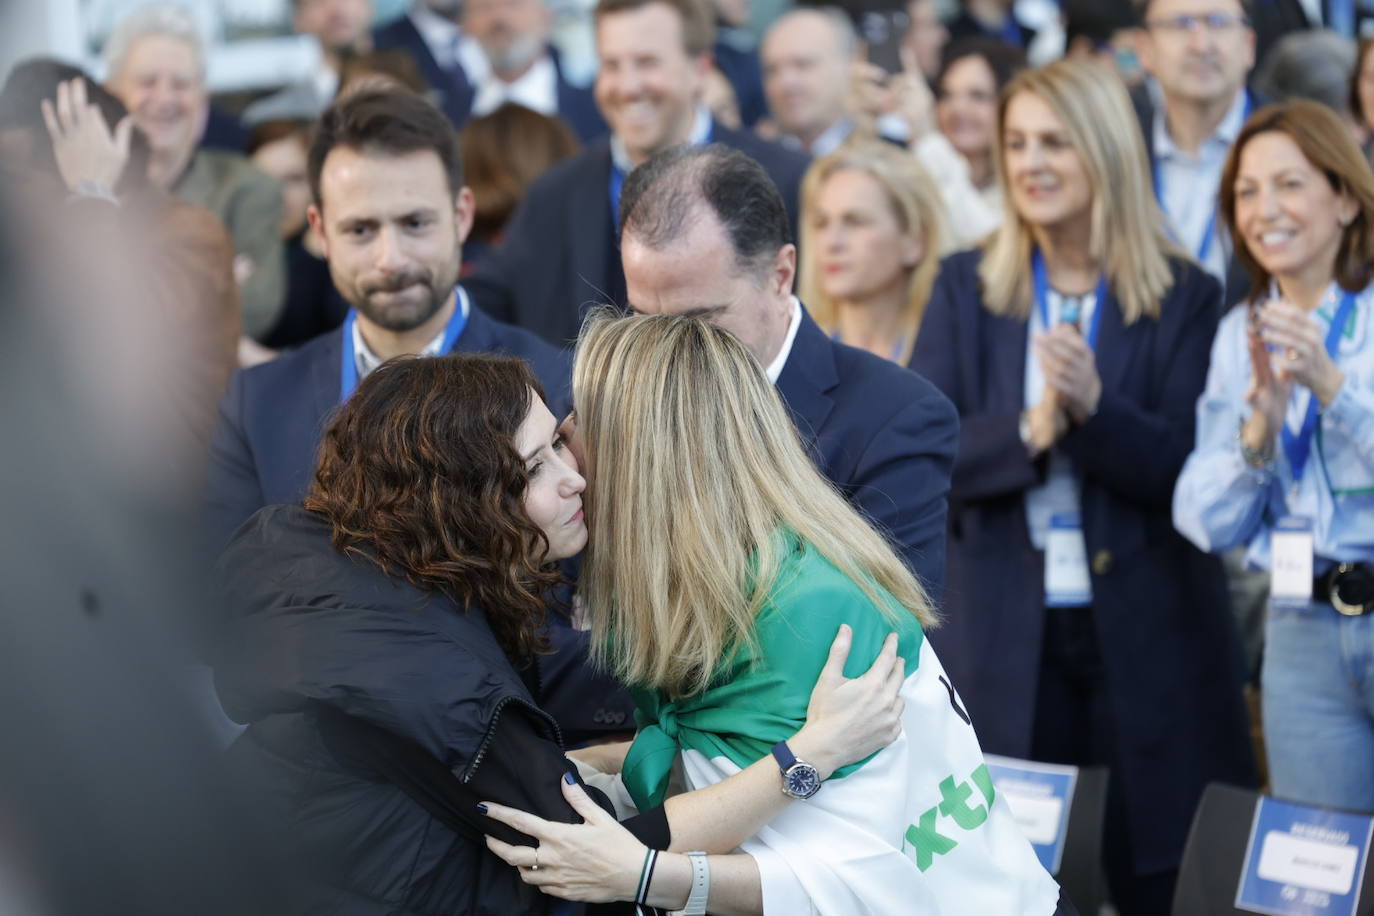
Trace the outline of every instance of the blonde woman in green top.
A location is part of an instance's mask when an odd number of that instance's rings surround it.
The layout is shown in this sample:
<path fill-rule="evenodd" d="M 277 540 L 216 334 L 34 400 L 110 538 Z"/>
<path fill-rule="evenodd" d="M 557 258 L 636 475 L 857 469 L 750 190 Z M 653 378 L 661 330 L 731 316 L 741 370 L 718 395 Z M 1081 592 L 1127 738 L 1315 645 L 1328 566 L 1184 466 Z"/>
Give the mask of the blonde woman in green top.
<path fill-rule="evenodd" d="M 856 914 L 958 913 L 1053 914 L 1060 897 L 991 782 L 968 717 L 922 632 L 936 617 L 922 589 L 886 542 L 812 466 L 782 402 L 758 363 L 735 337 L 698 317 L 646 316 L 618 319 L 598 315 L 583 331 L 574 371 L 574 393 L 587 489 L 583 496 L 589 532 L 581 584 L 597 657 L 635 693 L 642 727 L 622 766 L 623 785 L 639 808 L 662 802 L 673 766 L 680 761 L 688 789 L 711 786 L 772 752 L 785 769 L 784 792 L 800 799 L 742 845 L 742 866 L 757 877 L 759 892 L 751 907 L 732 897 L 729 912 Z M 822 782 L 791 761 L 785 740 L 805 718 L 809 693 L 827 658 L 831 636 L 842 622 L 854 631 L 846 676 L 862 672 L 894 629 L 905 664 L 903 733 L 893 744 Z M 510 823 L 540 839 L 541 870 L 525 880 L 582 899 L 593 899 L 599 881 L 611 882 L 593 849 L 615 845 L 612 824 L 556 825 L 518 817 Z"/>

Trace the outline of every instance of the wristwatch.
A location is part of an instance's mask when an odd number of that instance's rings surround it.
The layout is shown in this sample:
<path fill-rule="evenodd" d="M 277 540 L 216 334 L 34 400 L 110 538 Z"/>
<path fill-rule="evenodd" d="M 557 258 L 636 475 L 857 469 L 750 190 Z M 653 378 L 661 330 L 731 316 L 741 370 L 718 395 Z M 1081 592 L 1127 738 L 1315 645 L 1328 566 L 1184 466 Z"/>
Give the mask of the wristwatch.
<path fill-rule="evenodd" d="M 816 767 L 796 757 L 784 741 L 777 744 L 772 748 L 772 753 L 780 768 L 782 779 L 781 789 L 784 794 L 794 799 L 809 799 L 819 791 L 822 785 L 822 780 Z"/>

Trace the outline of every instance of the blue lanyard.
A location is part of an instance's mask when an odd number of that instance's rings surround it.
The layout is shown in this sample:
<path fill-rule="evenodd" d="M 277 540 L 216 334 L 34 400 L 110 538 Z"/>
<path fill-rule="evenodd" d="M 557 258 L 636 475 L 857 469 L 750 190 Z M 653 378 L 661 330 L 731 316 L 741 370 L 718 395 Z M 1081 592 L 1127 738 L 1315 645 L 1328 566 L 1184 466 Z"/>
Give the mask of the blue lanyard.
<path fill-rule="evenodd" d="M 1032 265 L 1033 269 L 1034 297 L 1045 331 L 1049 331 L 1051 327 L 1048 308 L 1048 297 L 1049 287 L 1046 269 L 1040 252 L 1036 250 L 1033 255 Z M 1106 307 L 1107 282 L 1105 274 L 1100 277 L 1095 293 L 1096 300 L 1089 328 L 1085 338 L 1090 348 L 1095 349 L 1102 315 Z"/>
<path fill-rule="evenodd" d="M 618 232 L 619 222 L 619 201 L 626 177 L 626 173 L 612 160 L 609 181 L 609 197 L 610 209 L 613 220 L 612 227 L 614 232 Z"/>
<path fill-rule="evenodd" d="M 357 316 L 356 309 L 349 309 L 342 328 L 342 349 L 340 383 L 340 403 L 346 402 L 355 390 L 359 382 L 356 357 L 354 346 L 354 328 Z M 447 324 L 438 354 L 448 354 L 462 333 L 468 321 L 468 315 L 463 306 L 463 292 L 455 287 L 454 313 Z"/>
<path fill-rule="evenodd" d="M 1317 423 L 1318 411 L 1318 400 L 1315 393 L 1309 393 L 1309 403 L 1300 432 L 1296 434 L 1292 433 L 1287 423 L 1283 425 L 1281 435 L 1282 444 L 1289 463 L 1294 484 L 1300 483 L 1304 473 Z M 1346 292 L 1336 312 L 1329 329 L 1325 344 L 1328 355 L 1334 359 L 1341 335 L 1355 305 L 1356 293 Z"/>
<path fill-rule="evenodd" d="M 1219 203 L 1214 204 L 1206 224 L 1196 255 L 1197 262 L 1205 264 L 1213 242 L 1218 215 Z M 1168 215 L 1165 203 L 1162 172 L 1157 154 L 1152 163 L 1153 180 L 1156 198 L 1161 209 Z M 1247 89 L 1245 96 L 1245 102 L 1242 117 L 1242 124 L 1249 120 L 1253 107 L 1253 99 Z"/>
<path fill-rule="evenodd" d="M 993 34 L 1004 42 L 1016 48 L 1024 48 L 1024 43 L 1022 39 L 1022 34 L 1018 21 L 1009 13 L 1000 28 L 1000 34 Z"/>

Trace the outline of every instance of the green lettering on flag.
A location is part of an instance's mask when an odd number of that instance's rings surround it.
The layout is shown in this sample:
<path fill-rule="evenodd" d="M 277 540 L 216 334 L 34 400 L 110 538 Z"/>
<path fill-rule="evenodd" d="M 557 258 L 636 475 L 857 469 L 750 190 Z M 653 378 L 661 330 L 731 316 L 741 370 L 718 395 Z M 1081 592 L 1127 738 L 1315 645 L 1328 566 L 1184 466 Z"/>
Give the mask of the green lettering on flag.
<path fill-rule="evenodd" d="M 973 794 L 973 789 L 966 783 L 954 783 L 954 776 L 948 776 L 939 785 L 942 800 L 938 808 L 941 814 L 954 820 L 957 825 L 966 830 L 971 830 L 979 826 L 987 819 L 988 811 L 985 806 L 969 807 L 966 800 Z"/>
<path fill-rule="evenodd" d="M 985 799 L 990 810 L 995 798 L 995 790 L 986 764 L 984 763 L 972 773 L 971 778 Z"/>
<path fill-rule="evenodd" d="M 932 807 L 921 816 L 919 825 L 909 825 L 905 835 L 903 851 L 912 850 L 911 856 L 917 865 L 920 871 L 924 872 L 933 864 L 934 856 L 947 854 L 958 845 L 956 841 L 939 833 L 936 828 L 937 808 Z"/>

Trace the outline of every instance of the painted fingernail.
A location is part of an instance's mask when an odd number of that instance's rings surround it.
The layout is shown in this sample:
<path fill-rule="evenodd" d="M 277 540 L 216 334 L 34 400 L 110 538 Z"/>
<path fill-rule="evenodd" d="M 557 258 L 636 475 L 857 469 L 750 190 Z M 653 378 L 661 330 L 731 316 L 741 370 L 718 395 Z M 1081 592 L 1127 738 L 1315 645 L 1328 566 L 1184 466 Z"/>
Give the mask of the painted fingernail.
<path fill-rule="evenodd" d="M 570 772 L 565 772 L 563 776 L 563 781 L 569 785 L 576 785 L 577 781 L 574 775 Z"/>
<path fill-rule="evenodd" d="M 479 813 L 484 815 L 488 813 L 488 806 L 484 803 L 478 803 L 475 807 Z"/>

